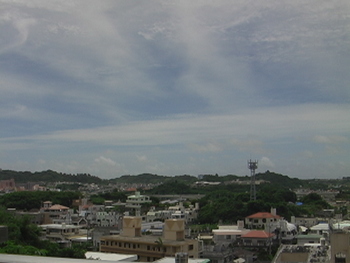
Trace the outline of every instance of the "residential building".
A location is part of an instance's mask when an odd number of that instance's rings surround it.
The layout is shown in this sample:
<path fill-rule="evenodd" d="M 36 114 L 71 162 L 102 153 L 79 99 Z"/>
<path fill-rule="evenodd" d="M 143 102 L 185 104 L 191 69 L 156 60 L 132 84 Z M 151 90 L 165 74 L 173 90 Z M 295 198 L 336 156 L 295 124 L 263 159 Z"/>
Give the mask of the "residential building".
<path fill-rule="evenodd" d="M 276 239 L 282 243 L 292 243 L 295 239 L 295 238 L 298 233 L 298 228 L 293 224 L 288 222 L 284 219 L 281 219 L 277 221 L 269 224 L 265 226 L 265 231 L 276 234 Z"/>
<path fill-rule="evenodd" d="M 319 223 L 320 221 L 320 219 L 316 217 L 298 217 L 292 216 L 291 219 L 291 223 L 296 225 L 299 226 L 303 226 L 307 228 L 309 228 Z"/>
<path fill-rule="evenodd" d="M 281 219 L 283 219 L 278 215 L 276 214 L 276 210 L 275 208 L 271 208 L 271 212 L 259 212 L 246 217 L 245 220 L 245 226 L 249 229 L 268 229 L 271 224 L 276 222 Z M 267 231 L 270 232 L 272 231 Z"/>
<path fill-rule="evenodd" d="M 16 189 L 16 185 L 14 179 L 10 179 L 8 180 L 0 180 L 0 191 L 3 192 L 10 192 L 15 190 Z"/>
<path fill-rule="evenodd" d="M 136 216 L 140 216 L 141 215 L 141 211 L 142 205 L 151 203 L 150 197 L 145 195 L 141 195 L 140 192 L 136 191 L 134 195 L 131 195 L 127 197 L 126 204 L 126 208 L 130 208 L 135 210 L 135 214 Z"/>
<path fill-rule="evenodd" d="M 272 246 L 273 238 L 275 235 L 271 233 L 261 230 L 254 230 L 250 231 L 246 234 L 241 236 L 241 238 L 242 246 L 247 247 L 261 247 L 268 248 Z"/>
<path fill-rule="evenodd" d="M 338 263 L 350 263 L 350 233 L 349 222 L 339 222 L 332 224 L 330 224 L 330 233 L 331 253 L 331 262 Z"/>
<path fill-rule="evenodd" d="M 40 211 L 43 215 L 44 213 L 44 220 L 43 224 L 52 224 L 55 219 L 60 219 L 62 215 L 67 215 L 69 211 L 69 207 L 63 206 L 58 204 L 52 205 L 52 203 L 51 201 L 47 201 L 43 203 L 43 206 Z"/>
<path fill-rule="evenodd" d="M 297 245 L 302 246 L 306 244 L 319 244 L 321 242 L 321 238 L 323 238 L 323 236 L 318 234 L 309 234 L 305 235 L 302 234 L 298 235 L 297 234 L 296 239 Z"/>
<path fill-rule="evenodd" d="M 211 235 L 205 235 L 199 234 L 198 239 L 203 241 L 203 252 L 201 253 L 201 257 L 210 259 L 211 262 L 216 263 L 223 263 L 232 262 L 235 257 L 234 252 L 237 245 L 242 236 L 249 232 L 250 230 L 244 228 L 244 221 L 238 221 L 236 225 L 219 225 L 217 229 L 213 229 Z"/>
<path fill-rule="evenodd" d="M 213 241 L 217 244 L 232 244 L 238 241 L 243 235 L 247 234 L 250 230 L 244 228 L 244 223 L 243 221 L 239 221 L 238 220 L 237 225 L 220 225 L 219 224 L 218 229 L 213 229 L 212 231 L 213 237 Z"/>
<path fill-rule="evenodd" d="M 39 226 L 43 229 L 44 233 L 44 239 L 59 243 L 65 246 L 70 246 L 70 239 L 73 237 L 79 236 L 80 231 L 79 233 L 80 228 L 79 226 L 62 224 L 48 224 Z"/>
<path fill-rule="evenodd" d="M 324 235 L 328 236 L 330 230 L 329 223 L 323 223 L 325 222 L 321 223 L 320 223 L 314 226 L 310 227 L 310 232 L 308 233 L 313 234 Z"/>
<path fill-rule="evenodd" d="M 146 213 L 146 220 L 147 222 L 151 222 L 160 220 L 173 219 L 184 219 L 186 223 L 186 224 L 191 222 L 195 220 L 198 216 L 199 208 L 199 204 L 197 203 L 194 205 L 190 205 L 187 207 L 184 206 L 183 202 L 179 202 L 175 205 L 171 206 L 169 206 L 167 210 L 160 210 L 156 211 L 154 207 L 151 207 L 150 211 Z"/>

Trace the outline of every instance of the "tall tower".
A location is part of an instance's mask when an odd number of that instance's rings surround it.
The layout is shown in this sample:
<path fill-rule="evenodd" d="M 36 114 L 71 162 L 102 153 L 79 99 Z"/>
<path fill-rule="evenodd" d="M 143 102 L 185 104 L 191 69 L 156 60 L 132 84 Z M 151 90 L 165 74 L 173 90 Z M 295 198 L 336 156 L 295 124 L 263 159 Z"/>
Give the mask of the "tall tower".
<path fill-rule="evenodd" d="M 251 173 L 251 181 L 250 196 L 250 200 L 256 200 L 256 194 L 255 177 L 255 171 L 258 167 L 258 162 L 257 160 L 253 161 L 250 159 L 248 162 L 248 169 L 250 169 Z"/>

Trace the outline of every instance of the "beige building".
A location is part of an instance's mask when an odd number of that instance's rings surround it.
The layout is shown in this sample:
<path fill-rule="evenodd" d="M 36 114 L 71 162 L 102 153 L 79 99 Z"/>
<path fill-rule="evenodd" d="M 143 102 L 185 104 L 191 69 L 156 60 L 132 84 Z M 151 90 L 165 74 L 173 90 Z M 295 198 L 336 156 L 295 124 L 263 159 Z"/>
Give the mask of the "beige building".
<path fill-rule="evenodd" d="M 141 235 L 141 217 L 137 217 L 125 216 L 123 219 L 123 230 L 121 234 L 101 237 L 100 250 L 102 252 L 129 254 L 137 254 L 139 261 L 151 262 L 166 257 L 174 257 L 176 253 L 180 252 L 187 253 L 190 258 L 199 258 L 199 244 L 198 240 L 189 239 L 185 239 L 185 224 L 184 220 L 176 219 L 169 219 L 165 221 L 163 235 L 161 236 Z"/>
<path fill-rule="evenodd" d="M 330 236 L 331 250 L 331 262 L 334 263 L 350 263 L 350 234 L 348 230 L 346 229 L 331 229 L 333 230 Z"/>

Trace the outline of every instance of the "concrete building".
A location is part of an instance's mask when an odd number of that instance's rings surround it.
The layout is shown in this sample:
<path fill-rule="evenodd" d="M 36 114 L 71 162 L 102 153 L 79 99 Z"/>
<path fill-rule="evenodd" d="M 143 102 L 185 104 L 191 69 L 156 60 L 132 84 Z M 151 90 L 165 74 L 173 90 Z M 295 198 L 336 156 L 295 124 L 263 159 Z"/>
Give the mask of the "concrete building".
<path fill-rule="evenodd" d="M 52 205 L 52 202 L 50 201 L 45 201 L 47 202 L 43 202 L 43 206 L 40 210 L 41 213 L 44 214 L 44 220 L 43 224 L 52 224 L 54 219 L 60 219 L 62 215 L 67 215 L 69 211 L 69 207 L 63 206 L 58 204 Z"/>
<path fill-rule="evenodd" d="M 297 245 L 302 246 L 303 246 L 307 244 L 318 244 L 322 241 L 320 241 L 323 236 L 318 234 L 309 234 L 305 235 L 301 234 L 302 235 L 297 235 L 296 238 Z"/>
<path fill-rule="evenodd" d="M 332 225 L 330 225 L 330 232 L 331 254 L 331 262 L 338 263 L 350 263 L 350 237 L 349 226 L 347 226 L 347 224 L 336 223 Z"/>
<path fill-rule="evenodd" d="M 290 263 L 295 262 L 316 263 L 318 262 L 323 263 L 331 263 L 329 262 L 335 263 L 335 261 L 331 261 L 331 254 L 329 246 L 323 244 L 318 244 L 316 245 L 301 246 L 297 245 L 282 245 L 277 252 L 274 258 L 271 262 L 274 263 Z"/>
<path fill-rule="evenodd" d="M 10 192 L 15 190 L 16 189 L 16 185 L 14 179 L 10 179 L 8 180 L 0 180 L 0 191 L 3 192 Z"/>
<path fill-rule="evenodd" d="M 296 225 L 299 226 L 303 226 L 307 228 L 309 228 L 319 223 L 320 221 L 320 219 L 316 217 L 298 217 L 292 216 L 291 219 L 291 223 Z"/>
<path fill-rule="evenodd" d="M 323 235 L 327 235 L 328 237 L 330 229 L 329 224 L 330 223 L 320 223 L 314 226 L 310 227 L 310 232 L 308 233 L 312 234 Z"/>
<path fill-rule="evenodd" d="M 127 197 L 126 204 L 125 208 L 130 208 L 135 210 L 135 214 L 136 216 L 140 216 L 141 215 L 141 211 L 142 205 L 151 203 L 150 197 L 145 195 L 141 195 L 140 192 L 136 191 L 134 195 L 131 195 Z"/>
<path fill-rule="evenodd" d="M 123 219 L 123 229 L 120 235 L 105 236 L 100 238 L 100 252 L 130 254 L 138 254 L 138 261 L 144 261 L 149 262 L 157 260 L 164 257 L 174 257 L 176 253 L 181 252 L 187 253 L 190 258 L 199 258 L 199 244 L 198 240 L 189 239 L 185 239 L 185 224 L 184 220 L 170 219 L 166 220 L 165 223 L 162 237 L 149 235 L 142 235 L 141 230 L 141 217 L 137 217 L 125 216 Z"/>
<path fill-rule="evenodd" d="M 243 235 L 247 234 L 250 230 L 244 228 L 244 223 L 243 221 L 239 221 L 238 220 L 237 225 L 221 225 L 217 226 L 220 228 L 212 230 L 213 237 L 213 241 L 217 244 L 232 244 L 240 239 Z"/>
<path fill-rule="evenodd" d="M 199 202 L 194 205 L 190 205 L 187 207 L 184 206 L 183 202 L 179 202 L 175 205 L 171 206 L 169 206 L 167 210 L 160 210 L 156 211 L 154 207 L 151 207 L 150 211 L 146 213 L 146 220 L 147 222 L 151 222 L 159 220 L 174 219 L 184 219 L 186 223 L 186 224 L 191 222 L 195 220 L 198 216 L 199 208 Z"/>
<path fill-rule="evenodd" d="M 264 230 L 253 230 L 249 232 L 241 237 L 242 242 L 242 246 L 247 247 L 260 247 L 269 248 L 271 245 L 272 247 L 273 238 L 275 235 L 271 233 L 263 231 Z"/>
<path fill-rule="evenodd" d="M 277 239 L 282 243 L 293 243 L 297 234 L 298 234 L 298 229 L 295 224 L 290 223 L 283 219 L 281 219 L 268 225 L 266 225 L 265 231 L 276 234 L 276 239 Z"/>
<path fill-rule="evenodd" d="M 271 212 L 259 212 L 246 217 L 245 220 L 245 226 L 249 229 L 267 229 L 271 224 L 276 222 L 281 219 L 283 219 L 278 215 L 276 214 L 276 210 L 275 208 L 271 208 Z"/>
<path fill-rule="evenodd" d="M 50 241 L 62 244 L 64 246 L 70 246 L 71 242 L 70 241 L 71 238 L 79 236 L 80 231 L 79 233 L 80 228 L 79 226 L 62 224 L 49 224 L 45 225 L 41 225 L 40 227 L 41 227 L 43 231 L 44 239 L 50 240 Z"/>

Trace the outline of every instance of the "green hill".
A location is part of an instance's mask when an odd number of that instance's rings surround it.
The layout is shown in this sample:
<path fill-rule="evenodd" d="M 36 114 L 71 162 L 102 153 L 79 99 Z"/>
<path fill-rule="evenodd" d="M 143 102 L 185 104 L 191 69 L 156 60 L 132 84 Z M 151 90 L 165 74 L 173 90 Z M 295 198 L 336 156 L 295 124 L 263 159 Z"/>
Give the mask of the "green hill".
<path fill-rule="evenodd" d="M 93 176 L 89 174 L 78 174 L 74 175 L 70 174 L 60 173 L 50 170 L 38 172 L 20 171 L 4 170 L 0 170 L 0 180 L 5 180 L 14 179 L 16 183 L 39 182 L 71 182 L 90 183 L 94 183 L 99 184 L 104 183 L 102 179 L 96 176 Z"/>

